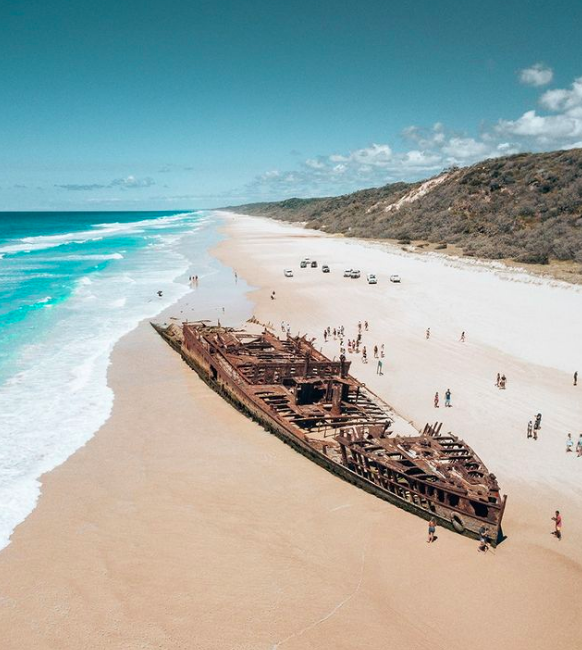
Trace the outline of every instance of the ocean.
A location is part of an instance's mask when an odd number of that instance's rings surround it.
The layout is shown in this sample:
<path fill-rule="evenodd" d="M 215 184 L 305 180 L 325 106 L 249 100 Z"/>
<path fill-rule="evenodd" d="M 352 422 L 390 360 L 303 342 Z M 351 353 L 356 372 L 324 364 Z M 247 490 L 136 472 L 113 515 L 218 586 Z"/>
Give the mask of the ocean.
<path fill-rule="evenodd" d="M 40 492 L 39 476 L 60 464 L 90 439 L 110 414 L 114 397 L 105 377 L 113 344 L 145 318 L 153 317 L 189 291 L 189 274 L 202 278 L 227 272 L 206 251 L 218 241 L 217 220 L 204 211 L 170 212 L 0 213 L 0 549 L 8 543 L 11 532 L 33 509 Z"/>

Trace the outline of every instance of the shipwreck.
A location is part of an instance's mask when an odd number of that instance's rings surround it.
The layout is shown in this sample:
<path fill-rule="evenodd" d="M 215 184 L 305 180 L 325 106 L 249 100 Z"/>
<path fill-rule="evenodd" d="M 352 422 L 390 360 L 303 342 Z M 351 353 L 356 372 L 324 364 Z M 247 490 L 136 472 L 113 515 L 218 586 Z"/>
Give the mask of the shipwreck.
<path fill-rule="evenodd" d="M 267 330 L 254 332 L 196 322 L 164 327 L 153 324 L 156 330 L 209 385 L 230 402 L 301 453 L 336 475 L 388 502 L 464 535 L 477 538 L 485 526 L 492 544 L 496 545 L 503 537 L 501 526 L 506 500 L 500 493 L 496 479 L 467 443 L 450 433 L 442 433 L 442 424 L 427 424 L 419 435 L 399 435 L 393 429 L 396 417 L 391 407 L 350 374 L 350 362 L 343 357 L 331 361 L 303 337 L 280 338 Z"/>

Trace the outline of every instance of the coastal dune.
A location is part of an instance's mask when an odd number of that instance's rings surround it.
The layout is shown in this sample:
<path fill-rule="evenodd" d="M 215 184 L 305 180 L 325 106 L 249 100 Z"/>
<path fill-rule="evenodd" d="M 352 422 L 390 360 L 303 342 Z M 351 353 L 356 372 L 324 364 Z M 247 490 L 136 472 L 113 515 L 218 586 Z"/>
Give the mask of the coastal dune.
<path fill-rule="evenodd" d="M 364 337 L 370 358 L 373 345 L 385 343 L 384 376 L 377 375 L 374 359 L 364 365 L 354 354 L 352 372 L 390 403 L 402 417 L 419 427 L 436 419 L 475 448 L 509 495 L 504 528 L 507 540 L 486 555 L 477 553 L 476 542 L 439 528 L 437 543 L 426 545 L 426 522 L 347 484 L 304 458 L 223 401 L 144 322 L 115 347 L 108 381 L 116 396 L 111 417 L 94 438 L 60 467 L 44 476 L 41 501 L 0 556 L 0 639 L 5 650 L 84 648 L 244 650 L 484 648 L 573 649 L 582 645 L 576 614 L 582 590 L 580 458 L 565 453 L 565 435 L 582 422 L 581 399 L 570 377 L 580 347 L 566 314 L 580 304 L 577 289 L 524 282 L 525 277 L 500 278 L 493 269 L 462 267 L 322 235 L 260 219 L 224 215 L 227 236 L 215 254 L 256 289 L 250 293 L 257 319 L 313 336 L 328 356 L 338 355 L 338 341 L 322 342 L 323 327 L 343 324 L 353 338 L 358 320 L 371 323 Z M 165 312 L 162 318 L 202 317 L 194 292 Z M 377 286 L 340 277 L 344 267 L 357 266 L 379 275 Z M 525 440 L 525 425 L 539 409 L 544 417 L 539 441 Z M 529 313 L 531 291 L 552 300 L 552 314 Z M 300 271 L 297 262 L 307 255 L 333 267 L 327 278 L 319 269 Z M 434 410 L 432 396 L 451 388 L 454 408 Z M 554 509 L 564 512 L 564 540 L 550 536 Z M 463 307 L 479 291 L 488 305 L 488 322 L 475 300 L 470 314 Z M 509 377 L 508 389 L 500 392 L 493 383 L 499 370 Z M 505 282 L 513 293 L 496 302 L 497 282 Z M 401 287 L 387 283 L 391 272 L 403 274 Z M 294 268 L 295 278 L 283 278 L 283 268 Z M 461 330 L 467 331 L 467 343 L 458 341 Z M 423 333 L 429 325 L 433 334 L 428 342 Z M 514 324 L 522 324 L 521 344 Z M 457 285 L 437 279 L 455 277 Z"/>

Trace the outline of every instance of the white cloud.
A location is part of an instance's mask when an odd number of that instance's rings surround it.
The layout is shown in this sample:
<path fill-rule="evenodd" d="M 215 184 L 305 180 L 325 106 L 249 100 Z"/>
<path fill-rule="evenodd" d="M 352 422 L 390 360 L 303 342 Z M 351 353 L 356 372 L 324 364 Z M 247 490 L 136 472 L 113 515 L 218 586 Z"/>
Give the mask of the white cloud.
<path fill-rule="evenodd" d="M 55 187 L 68 190 L 69 191 L 91 191 L 112 188 L 128 189 L 147 188 L 155 185 L 155 181 L 152 178 L 148 177 L 140 179 L 132 175 L 122 178 L 114 179 L 107 184 L 99 183 L 84 183 L 80 184 L 72 183 L 55 185 Z"/>
<path fill-rule="evenodd" d="M 154 179 L 148 177 L 146 178 L 140 179 L 132 175 L 123 178 L 114 179 L 109 185 L 109 187 L 119 187 L 123 189 L 143 188 L 148 187 L 155 185 Z"/>
<path fill-rule="evenodd" d="M 452 137 L 442 148 L 443 152 L 452 157 L 455 161 L 462 162 L 469 160 L 474 160 L 475 158 L 484 157 L 491 153 L 491 147 L 483 142 L 479 142 L 473 138 Z"/>
<path fill-rule="evenodd" d="M 499 132 L 538 140 L 541 144 L 555 142 L 567 139 L 582 137 L 582 119 L 575 118 L 564 114 L 545 116 L 537 114 L 535 110 L 531 110 L 524 113 L 519 119 L 512 121 L 501 120 L 498 126 Z"/>
<path fill-rule="evenodd" d="M 582 77 L 578 77 L 571 85 L 571 89 L 557 89 L 546 91 L 542 96 L 540 100 L 541 106 L 547 110 L 556 112 L 559 111 L 568 112 L 575 111 L 579 114 L 577 109 L 582 108 Z"/>
<path fill-rule="evenodd" d="M 552 81 L 553 77 L 553 70 L 548 66 L 542 63 L 536 63 L 530 67 L 521 70 L 519 76 L 521 83 L 536 87 L 546 85 Z"/>
<path fill-rule="evenodd" d="M 582 76 L 573 82 L 569 88 L 547 90 L 539 99 L 540 109 L 531 109 L 514 119 L 502 119 L 488 127 L 482 125 L 479 135 L 453 131 L 438 121 L 428 128 L 412 125 L 403 130 L 402 136 L 408 145 L 403 151 L 395 150 L 389 143 L 377 143 L 349 152 L 336 152 L 307 159 L 293 172 L 268 172 L 259 176 L 243 189 L 243 193 L 254 199 L 280 199 L 292 196 L 323 196 L 350 192 L 365 187 L 378 186 L 401 180 L 410 181 L 420 180 L 432 176 L 449 167 L 469 165 L 484 159 L 515 154 L 524 151 L 537 151 L 582 147 Z M 551 81 L 552 70 L 540 64 L 522 71 L 522 81 L 538 85 Z"/>

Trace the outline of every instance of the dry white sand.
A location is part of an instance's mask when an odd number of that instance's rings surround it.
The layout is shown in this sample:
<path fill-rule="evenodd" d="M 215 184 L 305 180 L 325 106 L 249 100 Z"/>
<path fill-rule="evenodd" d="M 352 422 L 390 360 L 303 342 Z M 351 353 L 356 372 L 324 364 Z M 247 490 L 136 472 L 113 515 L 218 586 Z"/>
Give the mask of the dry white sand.
<path fill-rule="evenodd" d="M 582 423 L 580 388 L 572 388 L 567 354 L 552 365 L 544 344 L 570 347 L 573 364 L 579 343 L 568 323 L 581 303 L 577 292 L 536 284 L 555 310 L 554 318 L 530 323 L 534 308 L 524 296 L 535 285 L 501 280 L 489 272 L 408 257 L 258 219 L 229 219 L 229 237 L 217 254 L 258 289 L 252 293 L 257 317 L 320 337 L 324 325 L 344 325 L 354 333 L 358 319 L 371 322 L 364 341 L 370 351 L 375 342 L 386 344 L 385 376 L 377 377 L 372 359 L 367 366 L 354 358 L 353 371 L 418 427 L 437 418 L 475 447 L 509 494 L 504 543 L 487 555 L 478 554 L 475 542 L 441 529 L 436 544 L 425 544 L 426 523 L 330 475 L 239 414 L 204 385 L 144 323 L 116 347 L 109 377 L 116 396 L 112 418 L 84 448 L 43 479 L 43 494 L 36 510 L 16 531 L 11 545 L 0 554 L 0 646 L 3 650 L 84 649 L 346 649 L 425 648 L 574 649 L 582 646 L 577 612 L 582 591 L 580 476 L 582 460 L 565 454 L 565 434 Z M 377 272 L 379 285 L 339 277 L 345 265 Z M 525 440 L 525 424 L 538 409 L 545 415 L 539 441 Z M 298 262 L 305 255 L 333 265 L 329 277 L 314 269 L 299 273 Z M 550 518 L 555 507 L 564 513 L 564 540 L 553 539 Z M 432 395 L 451 387 L 454 408 L 434 410 Z M 500 290 L 482 286 L 497 283 L 518 288 L 509 303 L 495 300 Z M 500 392 L 493 384 L 497 371 L 508 375 L 508 390 Z M 191 296 L 173 309 L 177 315 L 196 307 Z M 515 326 L 522 327 L 528 346 L 516 348 Z M 387 275 L 400 271 L 403 285 L 389 285 Z M 293 280 L 282 277 L 284 267 L 297 269 Z M 439 274 L 451 271 L 458 280 L 445 283 Z M 488 322 L 476 306 L 486 298 Z M 329 342 L 323 349 L 333 356 L 339 343 Z M 434 332 L 429 342 L 423 338 L 428 325 Z M 461 331 L 467 331 L 467 343 L 457 341 Z"/>

